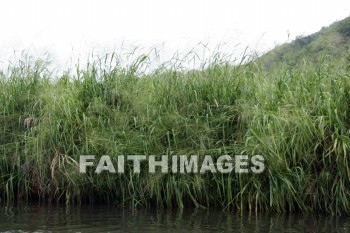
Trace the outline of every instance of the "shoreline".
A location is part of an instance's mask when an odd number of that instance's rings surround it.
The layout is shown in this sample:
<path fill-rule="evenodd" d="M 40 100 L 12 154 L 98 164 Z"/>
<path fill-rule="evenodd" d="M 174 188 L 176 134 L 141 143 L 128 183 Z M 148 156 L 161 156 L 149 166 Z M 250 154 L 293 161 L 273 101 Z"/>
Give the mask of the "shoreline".
<path fill-rule="evenodd" d="M 244 211 L 303 212 L 350 213 L 350 167 L 348 163 L 350 146 L 350 74 L 346 63 L 337 62 L 333 63 L 267 70 L 255 60 L 235 66 L 225 65 L 225 61 L 217 61 L 200 70 L 177 71 L 175 68 L 147 74 L 138 73 L 139 63 L 127 68 L 100 66 L 93 62 L 84 69 L 77 67 L 76 71 L 63 75 L 52 81 L 43 63 L 28 62 L 12 68 L 0 81 L 0 146 L 0 192 L 1 204 L 21 200 L 26 201 L 37 198 L 43 201 L 70 204 L 92 200 L 134 206 L 155 206 L 171 208 L 204 207 L 216 207 Z M 84 175 L 79 172 L 79 155 L 182 155 L 233 155 L 262 155 L 265 160 L 266 169 L 260 174 L 213 173 L 195 174 L 149 173 L 146 165 L 141 165 L 140 174 L 134 174 L 129 166 L 123 175 L 103 173 L 97 176 L 92 169 Z"/>

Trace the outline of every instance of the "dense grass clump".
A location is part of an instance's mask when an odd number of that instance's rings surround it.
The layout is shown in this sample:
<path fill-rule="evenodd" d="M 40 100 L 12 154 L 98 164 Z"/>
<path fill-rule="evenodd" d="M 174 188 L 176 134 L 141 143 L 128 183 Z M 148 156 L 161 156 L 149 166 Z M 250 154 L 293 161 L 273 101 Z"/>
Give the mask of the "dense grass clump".
<path fill-rule="evenodd" d="M 267 72 L 254 62 L 233 66 L 216 61 L 199 70 L 179 71 L 175 69 L 156 70 L 150 74 L 141 74 L 136 65 L 128 68 L 103 66 L 99 63 L 90 63 L 85 69 L 79 68 L 59 77 L 52 77 L 42 61 L 21 63 L 1 73 L 0 84 L 1 93 L 0 100 L 0 194 L 1 202 L 41 200 L 74 203 L 98 201 L 136 206 L 148 206 L 152 205 L 172 207 L 197 206 L 209 207 L 216 206 L 241 210 L 304 211 L 350 212 L 350 168 L 349 163 L 350 137 L 350 73 L 346 70 L 347 64 L 326 61 L 318 66 L 304 66 Z M 79 173 L 79 156 L 86 154 L 117 156 L 123 154 L 161 155 L 165 154 L 232 155 L 245 154 L 249 156 L 259 154 L 265 158 L 266 169 L 262 174 L 216 173 L 196 174 L 148 173 L 143 167 L 139 175 L 126 168 L 125 174 L 94 174 L 92 170 L 85 174 Z"/>

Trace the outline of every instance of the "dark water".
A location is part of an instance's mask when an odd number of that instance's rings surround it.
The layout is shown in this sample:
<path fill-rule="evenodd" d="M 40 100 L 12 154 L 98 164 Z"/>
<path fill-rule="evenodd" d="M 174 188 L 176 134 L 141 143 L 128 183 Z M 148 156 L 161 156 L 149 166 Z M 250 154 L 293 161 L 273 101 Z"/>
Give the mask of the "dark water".
<path fill-rule="evenodd" d="M 240 233 L 293 232 L 350 232 L 350 217 L 344 216 L 310 215 L 297 215 L 259 214 L 253 213 L 239 214 L 234 212 L 230 212 L 217 210 L 167 210 L 156 209 L 146 210 L 136 210 L 105 206 L 89 206 L 75 207 L 53 206 L 42 206 L 30 205 L 32 206 L 12 207 L 1 206 L 0 219 L 0 232 L 139 232 L 146 233 L 169 232 L 206 232 L 210 233 L 215 232 L 236 232 Z"/>

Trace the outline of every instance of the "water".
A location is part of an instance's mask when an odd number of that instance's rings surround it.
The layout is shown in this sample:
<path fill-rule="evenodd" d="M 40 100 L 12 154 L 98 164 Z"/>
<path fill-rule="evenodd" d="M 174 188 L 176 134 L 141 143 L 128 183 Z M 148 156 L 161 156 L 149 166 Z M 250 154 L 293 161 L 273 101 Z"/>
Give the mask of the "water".
<path fill-rule="evenodd" d="M 185 210 L 162 210 L 158 209 L 138 210 L 108 206 L 86 206 L 76 207 L 54 206 L 41 206 L 32 205 L 21 207 L 11 207 L 2 206 L 0 214 L 0 232 L 140 232 L 144 233 L 171 232 L 179 233 L 188 232 L 235 232 L 240 233 L 293 232 L 350 232 L 350 217 L 346 216 L 308 215 L 302 215 L 298 214 L 290 215 L 252 213 L 240 214 L 234 212 L 230 212 L 217 210 L 201 210 L 197 209 Z"/>

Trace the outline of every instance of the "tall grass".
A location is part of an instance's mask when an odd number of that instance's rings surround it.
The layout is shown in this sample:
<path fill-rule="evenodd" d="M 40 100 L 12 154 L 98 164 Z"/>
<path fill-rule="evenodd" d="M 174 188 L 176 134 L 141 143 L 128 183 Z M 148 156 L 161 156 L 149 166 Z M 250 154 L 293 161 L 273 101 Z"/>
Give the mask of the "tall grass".
<path fill-rule="evenodd" d="M 1 74 L 0 85 L 1 92 L 0 101 L 0 192 L 1 202 L 9 202 L 18 200 L 75 203 L 98 201 L 136 206 L 149 206 L 153 205 L 171 207 L 199 206 L 204 207 L 218 206 L 231 209 L 285 212 L 302 211 L 323 211 L 335 213 L 350 213 L 350 168 L 349 164 L 350 128 L 350 75 L 342 61 L 328 61 L 318 65 L 267 71 L 253 61 L 243 64 L 232 66 L 219 59 L 215 59 L 204 68 L 197 70 L 158 69 L 148 75 L 139 71 L 143 62 L 147 62 L 147 57 L 141 57 L 128 68 L 107 65 L 114 59 L 113 55 L 90 63 L 84 68 L 78 68 L 54 79 L 43 61 L 29 61 L 20 63 Z M 139 175 L 126 168 L 125 174 L 79 174 L 79 156 L 86 154 L 105 155 L 160 154 L 263 155 L 266 161 L 266 171 L 261 174 L 211 174 L 164 174 L 160 173 L 150 174 L 144 168 Z"/>

